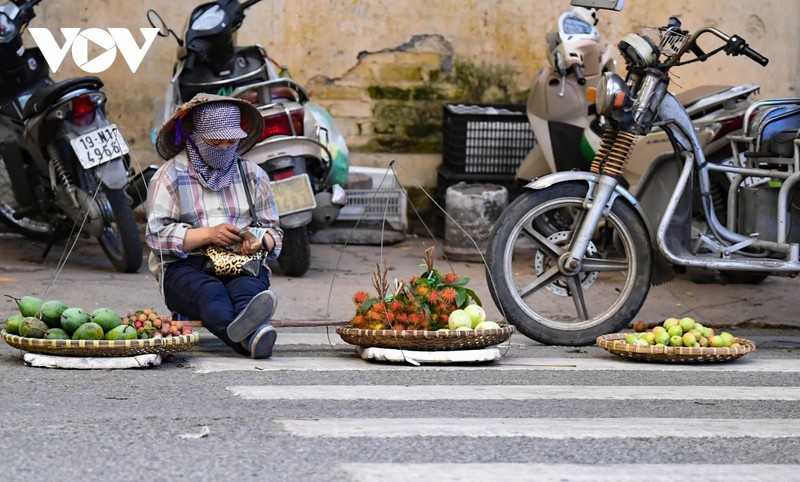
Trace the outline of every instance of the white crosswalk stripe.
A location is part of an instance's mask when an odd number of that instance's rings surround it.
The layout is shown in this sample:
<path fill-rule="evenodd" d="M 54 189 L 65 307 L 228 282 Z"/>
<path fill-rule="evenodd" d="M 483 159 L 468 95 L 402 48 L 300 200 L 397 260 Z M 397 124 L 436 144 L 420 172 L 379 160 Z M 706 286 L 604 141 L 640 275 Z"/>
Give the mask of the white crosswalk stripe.
<path fill-rule="evenodd" d="M 569 464 L 510 464 L 506 463 L 488 464 L 375 464 L 342 464 L 342 468 L 356 481 L 406 482 L 413 480 L 434 480 L 438 482 L 460 482 L 474 480 L 485 482 L 545 482 L 549 481 L 596 482 L 610 481 L 619 482 L 673 482 L 677 480 L 695 480 L 707 482 L 729 482 L 733 479 L 738 482 L 795 481 L 800 480 L 800 465 L 751 465 L 739 464 L 732 466 L 709 464 L 598 464 L 589 465 Z M 683 476 L 675 474 L 690 474 L 690 479 Z M 735 470 L 735 477 L 730 473 Z"/>
<path fill-rule="evenodd" d="M 279 420 L 280 424 L 292 434 L 304 437 L 328 437 L 341 438 L 360 437 L 383 438 L 447 436 L 479 438 L 490 437 L 530 437 L 548 439 L 586 439 L 634 437 L 643 439 L 665 437 L 698 438 L 739 438 L 743 437 L 764 438 L 796 437 L 800 432 L 800 420 L 772 419 L 745 420 L 713 419 L 692 419 L 692 430 L 687 430 L 685 426 L 686 420 L 678 418 L 661 418 L 658 425 L 654 425 L 651 418 L 590 418 L 471 418 L 468 423 L 453 423 L 453 418 L 348 418 L 301 420 Z M 641 431 L 644 426 L 649 427 L 647 432 Z"/>
<path fill-rule="evenodd" d="M 361 407 L 385 403 L 425 402 L 456 403 L 515 403 L 582 402 L 662 404 L 666 402 L 693 409 L 690 431 L 676 407 L 675 416 L 660 416 L 657 425 L 641 411 L 629 417 L 622 409 L 618 416 L 578 414 L 574 417 L 464 417 L 457 423 L 446 415 L 430 416 L 358 416 L 358 408 L 344 417 L 307 416 L 277 417 L 273 420 L 287 436 L 305 439 L 377 446 L 393 440 L 509 440 L 499 444 L 515 444 L 522 438 L 541 442 L 582 443 L 634 439 L 641 443 L 660 444 L 667 440 L 680 441 L 758 443 L 780 447 L 788 439 L 793 445 L 800 436 L 800 418 L 717 418 L 719 410 L 707 417 L 696 406 L 760 402 L 790 404 L 800 402 L 800 383 L 796 386 L 763 386 L 759 384 L 715 384 L 722 377 L 770 376 L 776 374 L 792 377 L 800 372 L 800 359 L 745 358 L 721 364 L 682 365 L 639 363 L 611 357 L 505 357 L 493 363 L 466 365 L 426 365 L 415 367 L 401 363 L 378 363 L 363 361 L 337 345 L 335 357 L 280 357 L 258 361 L 229 357 L 198 357 L 193 360 L 194 371 L 203 374 L 256 370 L 271 376 L 286 372 L 320 372 L 320 376 L 353 373 L 353 380 L 361 380 L 367 371 L 389 378 L 407 373 L 419 373 L 421 377 L 456 372 L 473 373 L 483 371 L 517 374 L 551 372 L 605 372 L 603 376 L 623 380 L 638 373 L 646 380 L 659 374 L 684 376 L 687 370 L 717 375 L 693 377 L 691 384 L 611 385 L 551 384 L 510 384 L 369 384 L 305 385 L 275 384 L 227 386 L 229 393 L 238 399 L 259 402 L 274 402 L 311 409 L 335 402 L 352 402 Z M 774 480 L 800 482 L 800 465 L 789 463 L 737 464 L 689 463 L 679 458 L 673 463 L 458 463 L 448 463 L 446 457 L 425 464 L 414 460 L 368 463 L 344 454 L 336 468 L 351 480 L 395 482 L 414 480 L 461 481 L 559 481 L 598 482 L 646 480 L 660 482 L 691 479 L 714 482 Z M 295 337 L 298 344 L 325 344 L 305 337 Z"/>
<path fill-rule="evenodd" d="M 313 386 L 234 386 L 228 388 L 236 395 L 246 399 L 277 400 L 387 400 L 401 401 L 438 400 L 546 400 L 561 399 L 584 400 L 771 400 L 800 401 L 800 387 L 682 386 L 585 386 L 545 385 L 497 386 L 489 385 L 390 386 L 384 385 L 344 386 L 332 391 L 329 385 Z"/>
<path fill-rule="evenodd" d="M 683 365 L 638 363 L 619 359 L 601 358 L 506 358 L 487 364 L 465 365 L 426 365 L 415 367 L 400 363 L 369 363 L 354 356 L 340 357 L 278 357 L 268 360 L 252 360 L 244 358 L 235 358 L 203 357 L 199 356 L 193 359 L 193 367 L 197 373 L 208 373 L 243 370 L 251 370 L 255 367 L 262 371 L 371 371 L 432 370 L 441 371 L 512 370 L 529 371 L 533 370 L 590 371 L 632 371 L 685 372 L 687 367 Z M 691 367 L 692 372 L 708 372 L 723 373 L 727 372 L 800 373 L 800 359 L 761 359 L 754 361 L 741 359 L 723 364 L 696 365 Z"/>

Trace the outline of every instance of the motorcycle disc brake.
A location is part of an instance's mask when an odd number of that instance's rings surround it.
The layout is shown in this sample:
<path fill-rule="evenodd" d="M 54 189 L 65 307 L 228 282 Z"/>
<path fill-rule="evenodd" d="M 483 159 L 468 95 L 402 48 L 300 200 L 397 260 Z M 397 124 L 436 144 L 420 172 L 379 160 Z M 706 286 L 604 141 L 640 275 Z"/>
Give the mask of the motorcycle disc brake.
<path fill-rule="evenodd" d="M 537 250 L 534 260 L 534 269 L 538 277 L 551 268 L 552 264 L 555 260 L 543 254 L 541 250 Z M 545 286 L 546 289 L 559 296 L 566 297 L 570 296 L 568 289 L 563 277 Z M 563 247 L 568 246 L 572 232 L 568 231 L 562 231 L 550 235 L 547 239 L 557 245 Z M 586 272 L 580 274 L 580 283 L 583 290 L 588 290 L 593 284 L 597 278 L 598 272 Z M 596 254 L 597 250 L 594 243 L 590 242 L 586 251 L 586 256 L 592 256 Z"/>

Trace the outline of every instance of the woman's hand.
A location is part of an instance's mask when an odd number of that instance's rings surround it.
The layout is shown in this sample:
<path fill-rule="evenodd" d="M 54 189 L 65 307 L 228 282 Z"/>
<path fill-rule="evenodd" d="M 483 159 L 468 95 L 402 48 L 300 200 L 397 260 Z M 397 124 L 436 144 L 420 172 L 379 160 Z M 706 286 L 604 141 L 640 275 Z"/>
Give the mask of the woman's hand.
<path fill-rule="evenodd" d="M 228 224 L 222 224 L 208 228 L 210 230 L 209 237 L 209 243 L 214 244 L 218 246 L 225 247 L 242 242 L 242 237 L 239 235 L 240 229 L 234 225 Z"/>
<path fill-rule="evenodd" d="M 188 229 L 184 238 L 183 251 L 188 252 L 206 245 L 211 244 L 223 247 L 234 245 L 243 242 L 239 234 L 240 229 L 234 225 L 228 224 L 221 224 L 212 227 L 196 228 Z"/>
<path fill-rule="evenodd" d="M 261 244 L 256 242 L 252 242 L 246 239 L 241 243 L 241 254 L 250 254 L 254 253 L 258 251 L 262 248 Z"/>

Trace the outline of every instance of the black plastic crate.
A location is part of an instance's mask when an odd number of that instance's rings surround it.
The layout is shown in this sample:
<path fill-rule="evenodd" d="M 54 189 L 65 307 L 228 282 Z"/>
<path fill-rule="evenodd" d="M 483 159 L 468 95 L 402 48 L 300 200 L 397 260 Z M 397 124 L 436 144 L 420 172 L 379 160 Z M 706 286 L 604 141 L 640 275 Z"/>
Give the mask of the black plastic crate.
<path fill-rule="evenodd" d="M 523 104 L 444 104 L 443 109 L 443 164 L 454 173 L 465 174 L 514 175 L 522 162 L 534 146 L 535 139 Z"/>
<path fill-rule="evenodd" d="M 493 184 L 505 187 L 508 191 L 508 199 L 509 203 L 515 199 L 523 192 L 526 181 L 519 179 L 514 175 L 492 174 L 485 174 L 481 175 L 471 174 L 456 173 L 446 166 L 442 165 L 437 168 L 437 180 L 436 193 L 434 198 L 439 205 L 446 210 L 446 196 L 447 188 L 460 182 L 464 182 L 470 184 Z M 445 215 L 434 205 L 434 232 L 440 236 L 444 236 Z"/>

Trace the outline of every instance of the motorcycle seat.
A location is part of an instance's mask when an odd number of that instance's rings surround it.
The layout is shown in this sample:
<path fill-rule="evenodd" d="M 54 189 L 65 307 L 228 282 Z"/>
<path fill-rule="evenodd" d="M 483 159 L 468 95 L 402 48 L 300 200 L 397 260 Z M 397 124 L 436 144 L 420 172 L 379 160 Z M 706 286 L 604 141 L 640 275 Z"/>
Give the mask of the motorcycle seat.
<path fill-rule="evenodd" d="M 48 86 L 35 92 L 27 102 L 23 109 L 23 118 L 27 119 L 35 115 L 41 114 L 65 93 L 81 89 L 99 90 L 104 84 L 100 78 L 93 76 L 83 76 L 65 80 Z"/>
<path fill-rule="evenodd" d="M 685 108 L 692 106 L 700 100 L 726 91 L 732 89 L 732 86 L 722 85 L 702 85 L 679 93 L 675 95 L 676 100 Z"/>

